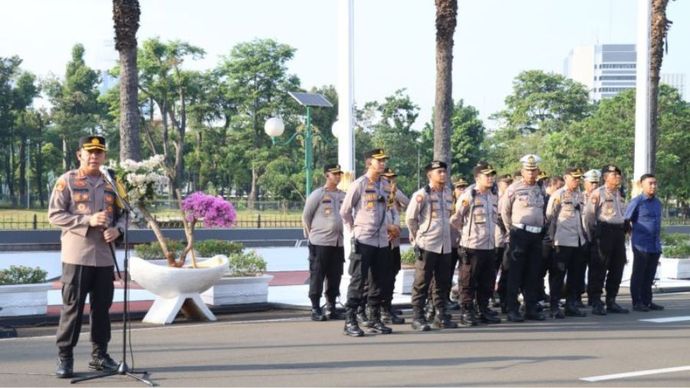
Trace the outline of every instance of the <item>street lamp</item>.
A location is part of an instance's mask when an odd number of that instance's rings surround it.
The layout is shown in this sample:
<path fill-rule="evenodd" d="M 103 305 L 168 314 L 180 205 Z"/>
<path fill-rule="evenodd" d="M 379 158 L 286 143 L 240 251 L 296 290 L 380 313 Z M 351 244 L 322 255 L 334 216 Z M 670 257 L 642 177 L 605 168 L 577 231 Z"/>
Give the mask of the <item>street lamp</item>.
<path fill-rule="evenodd" d="M 417 189 L 421 188 L 421 176 L 420 172 L 421 168 L 420 164 L 421 160 L 421 149 L 422 141 L 421 134 L 419 135 L 421 136 L 416 139 L 417 151 Z"/>
<path fill-rule="evenodd" d="M 311 124 L 311 107 L 334 107 L 323 95 L 313 93 L 287 92 L 292 97 L 301 105 L 306 107 L 306 125 L 304 137 L 305 157 L 305 171 L 306 175 L 305 190 L 305 197 L 311 193 L 312 186 L 313 164 L 313 152 Z M 267 120 L 264 126 L 265 133 L 272 138 L 273 144 L 276 144 L 276 137 L 281 136 L 284 131 L 284 123 L 278 116 Z M 283 144 L 288 144 L 296 137 L 296 133 Z"/>

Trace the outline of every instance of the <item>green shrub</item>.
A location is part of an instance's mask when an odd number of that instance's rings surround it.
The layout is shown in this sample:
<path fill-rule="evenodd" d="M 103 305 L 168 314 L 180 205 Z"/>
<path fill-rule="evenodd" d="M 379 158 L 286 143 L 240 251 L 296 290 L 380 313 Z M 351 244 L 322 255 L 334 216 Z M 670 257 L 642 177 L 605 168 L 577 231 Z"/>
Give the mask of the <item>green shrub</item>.
<path fill-rule="evenodd" d="M 143 244 L 139 244 L 135 246 L 135 251 L 137 256 L 145 260 L 165 259 L 160 244 L 156 241 Z M 168 249 L 176 258 L 179 257 L 186 246 L 186 242 L 178 240 L 166 239 Z"/>
<path fill-rule="evenodd" d="M 229 261 L 230 276 L 238 277 L 243 276 L 249 276 L 258 275 L 266 271 L 266 262 L 255 250 L 248 250 L 250 251 L 241 252 L 233 254 L 228 257 Z"/>
<path fill-rule="evenodd" d="M 38 267 L 34 268 L 23 266 L 14 266 L 14 265 L 4 270 L 0 270 L 0 285 L 29 284 L 42 283 L 46 281 L 47 273 L 48 272 Z"/>
<path fill-rule="evenodd" d="M 661 233 L 661 241 L 662 245 L 667 246 L 673 246 L 682 244 L 690 241 L 690 235 L 682 233 L 669 233 L 671 234 Z"/>
<path fill-rule="evenodd" d="M 409 248 L 404 251 L 401 252 L 401 262 L 402 266 L 415 266 L 416 260 L 416 256 L 413 248 Z"/>
<path fill-rule="evenodd" d="M 195 241 L 194 248 L 198 253 L 198 257 L 212 257 L 216 255 L 225 255 L 229 257 L 235 254 L 241 253 L 244 248 L 243 244 L 239 242 L 220 240 L 204 240 L 196 242 Z"/>
<path fill-rule="evenodd" d="M 690 242 L 685 241 L 685 242 L 675 245 L 671 245 L 667 247 L 663 248 L 664 257 L 671 258 L 690 258 Z"/>

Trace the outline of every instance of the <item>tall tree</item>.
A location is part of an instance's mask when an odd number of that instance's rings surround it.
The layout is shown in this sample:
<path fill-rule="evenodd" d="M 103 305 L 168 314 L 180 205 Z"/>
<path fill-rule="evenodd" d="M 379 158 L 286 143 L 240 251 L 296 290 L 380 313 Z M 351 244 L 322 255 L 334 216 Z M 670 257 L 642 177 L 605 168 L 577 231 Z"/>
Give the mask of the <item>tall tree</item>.
<path fill-rule="evenodd" d="M 650 56 L 649 113 L 650 111 L 650 126 L 649 130 L 651 135 L 650 153 L 651 157 L 651 174 L 656 170 L 656 166 L 658 127 L 658 93 L 660 78 L 660 72 L 662 64 L 665 45 L 667 48 L 667 33 L 672 22 L 666 18 L 666 10 L 669 0 L 652 0 Z"/>
<path fill-rule="evenodd" d="M 77 148 L 78 137 L 88 133 L 95 133 L 99 120 L 99 115 L 104 113 L 104 106 L 98 102 L 99 92 L 97 88 L 100 81 L 98 73 L 87 66 L 84 60 L 84 46 L 77 43 L 72 50 L 72 57 L 66 68 L 64 80 L 52 79 L 46 81 L 45 86 L 48 97 L 53 106 L 52 112 L 53 120 L 62 142 L 63 158 L 63 169 L 68 170 L 76 161 L 74 156 Z"/>
<path fill-rule="evenodd" d="M 140 9 L 138 0 L 113 0 L 113 16 L 115 35 L 115 47 L 119 54 L 120 76 L 120 160 L 133 159 L 131 160 L 141 160 L 140 141 L 140 122 L 138 102 L 137 42 L 136 34 L 139 27 Z"/>
<path fill-rule="evenodd" d="M 436 12 L 436 77 L 434 123 L 434 159 L 445 161 L 449 166 L 451 161 L 450 148 L 451 121 L 452 105 L 452 68 L 454 39 L 453 38 L 457 22 L 457 0 L 435 0 Z"/>

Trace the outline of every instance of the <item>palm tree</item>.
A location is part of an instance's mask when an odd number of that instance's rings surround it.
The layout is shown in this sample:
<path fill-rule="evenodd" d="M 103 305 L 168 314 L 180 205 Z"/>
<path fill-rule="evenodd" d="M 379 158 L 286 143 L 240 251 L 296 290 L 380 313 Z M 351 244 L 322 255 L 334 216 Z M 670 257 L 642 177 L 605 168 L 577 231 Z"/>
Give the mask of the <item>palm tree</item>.
<path fill-rule="evenodd" d="M 650 80 L 649 89 L 650 97 L 649 101 L 650 123 L 650 136 L 652 140 L 650 146 L 650 154 L 653 156 L 650 161 L 651 167 L 651 173 L 654 173 L 656 166 L 656 157 L 658 126 L 658 90 L 660 79 L 660 71 L 666 44 L 667 32 L 672 22 L 666 18 L 666 10 L 669 0 L 652 0 L 651 31 L 650 54 Z"/>
<path fill-rule="evenodd" d="M 127 159 L 140 160 L 139 132 L 140 128 L 140 119 L 138 105 L 138 79 L 137 56 L 137 45 L 136 34 L 139 27 L 140 9 L 138 0 L 113 0 L 113 15 L 115 34 L 115 48 L 119 52 L 120 74 L 120 160 L 123 161 Z"/>
<path fill-rule="evenodd" d="M 453 37 L 457 22 L 457 0 L 435 0 L 436 12 L 436 80 L 434 116 L 434 136 L 433 159 L 445 161 L 450 167 L 451 163 L 450 141 L 451 127 L 451 118 L 453 106 L 452 95 L 452 71 L 453 49 L 454 42 Z"/>

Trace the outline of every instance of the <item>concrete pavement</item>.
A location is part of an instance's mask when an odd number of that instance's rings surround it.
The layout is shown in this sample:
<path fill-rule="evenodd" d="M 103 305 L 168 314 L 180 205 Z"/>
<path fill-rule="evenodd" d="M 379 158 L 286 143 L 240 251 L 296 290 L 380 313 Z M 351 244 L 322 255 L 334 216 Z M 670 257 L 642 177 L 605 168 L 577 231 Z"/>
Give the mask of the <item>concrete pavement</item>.
<path fill-rule="evenodd" d="M 655 301 L 666 306 L 665 311 L 600 317 L 570 318 L 560 321 L 529 322 L 417 333 L 407 325 L 395 326 L 393 335 L 368 335 L 362 338 L 352 338 L 341 335 L 343 321 L 311 322 L 303 311 L 278 310 L 261 313 L 221 315 L 216 323 L 186 323 L 182 321 L 166 327 L 135 324 L 131 332 L 134 361 L 128 360 L 130 366 L 147 370 L 154 381 L 162 386 L 493 386 L 501 385 L 558 386 L 690 386 L 690 359 L 687 355 L 690 335 L 690 293 L 655 294 Z M 68 386 L 70 381 L 53 378 L 55 347 L 52 327 L 48 335 L 0 340 L 0 386 Z M 118 375 L 81 384 L 85 386 L 142 386 L 140 382 Z M 85 374 L 89 350 L 88 335 L 83 335 L 76 350 L 76 371 Z M 121 334 L 115 326 L 110 353 L 118 360 L 121 356 Z M 647 375 L 617 378 L 610 375 L 648 370 Z M 640 320 L 675 317 L 676 321 L 663 323 Z M 605 378 L 591 383 L 581 379 L 598 376 Z M 629 307 L 630 300 L 623 295 L 620 302 Z M 679 368 L 662 374 L 667 368 Z"/>

